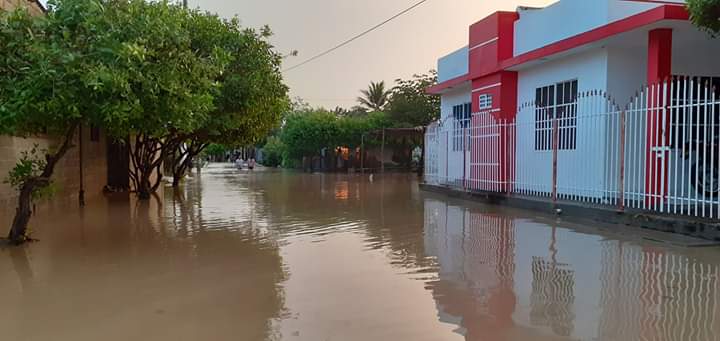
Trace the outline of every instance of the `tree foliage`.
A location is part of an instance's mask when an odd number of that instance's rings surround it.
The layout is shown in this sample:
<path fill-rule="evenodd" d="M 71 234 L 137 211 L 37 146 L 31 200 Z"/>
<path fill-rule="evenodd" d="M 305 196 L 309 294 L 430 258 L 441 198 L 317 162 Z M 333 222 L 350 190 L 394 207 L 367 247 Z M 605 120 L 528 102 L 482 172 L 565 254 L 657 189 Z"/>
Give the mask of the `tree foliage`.
<path fill-rule="evenodd" d="M 193 48 L 208 54 L 218 47 L 229 53 L 229 63 L 214 80 L 217 85 L 213 110 L 207 116 L 200 120 L 197 128 L 190 132 L 178 134 L 179 145 L 172 151 L 173 185 L 176 186 L 193 158 L 211 143 L 216 143 L 228 146 L 241 146 L 255 143 L 262 139 L 279 124 L 281 113 L 287 110 L 289 103 L 287 96 L 288 88 L 283 82 L 280 67 L 282 56 L 274 51 L 272 46 L 267 40 L 272 34 L 268 27 L 264 27 L 259 31 L 241 28 L 238 19 L 224 20 L 214 15 L 202 14 L 195 12 L 196 20 L 205 24 L 194 32 Z"/>
<path fill-rule="evenodd" d="M 268 138 L 266 143 L 262 149 L 263 157 L 263 165 L 270 167 L 278 167 L 282 165 L 285 151 L 286 151 L 286 147 L 280 138 L 276 136 L 272 136 Z"/>
<path fill-rule="evenodd" d="M 691 20 L 696 26 L 700 27 L 715 36 L 720 35 L 720 0 L 687 0 L 687 7 L 690 13 Z"/>
<path fill-rule="evenodd" d="M 126 44 L 113 38 L 122 30 L 116 27 L 111 8 L 116 3 L 93 0 L 62 0 L 49 2 L 50 11 L 44 16 L 33 17 L 23 8 L 8 12 L 0 12 L 0 118 L 0 132 L 23 136 L 46 133 L 55 138 L 55 144 L 37 158 L 42 162 L 33 162 L 37 169 L 23 177 L 16 187 L 19 189 L 18 206 L 9 235 L 11 241 L 19 243 L 27 240 L 26 231 L 31 214 L 31 201 L 34 195 L 49 187 L 56 165 L 73 146 L 75 134 L 81 124 L 100 124 L 110 128 L 119 125 L 137 112 L 138 106 L 129 82 L 132 75 L 127 66 L 144 53 L 137 45 Z M 22 158 L 11 173 L 23 168 L 29 161 Z"/>
<path fill-rule="evenodd" d="M 360 146 L 363 134 L 391 125 L 385 114 L 381 112 L 371 112 L 364 116 L 339 116 L 332 112 L 322 109 L 313 109 L 305 107 L 301 110 L 288 114 L 284 125 L 279 135 L 280 144 L 271 146 L 271 149 L 283 148 L 283 165 L 295 164 L 304 157 L 312 157 L 320 154 L 322 149 L 334 149 L 340 146 L 353 149 Z"/>
<path fill-rule="evenodd" d="M 367 89 L 361 90 L 362 96 L 357 98 L 357 102 L 371 110 L 376 111 L 382 111 L 388 102 L 390 91 L 386 89 L 384 81 L 378 82 L 371 82 Z"/>
<path fill-rule="evenodd" d="M 295 159 L 300 159 L 303 157 L 316 155 L 324 148 L 330 146 L 334 146 L 338 139 L 339 133 L 337 122 L 337 116 L 326 110 L 321 109 L 315 110 L 295 112 L 288 115 L 280 137 L 287 148 L 288 157 Z"/>
<path fill-rule="evenodd" d="M 392 92 L 386 111 L 394 126 L 407 127 L 426 126 L 431 122 L 439 118 L 440 110 L 440 97 L 426 93 L 427 88 L 437 83 L 437 74 L 433 69 L 427 74 L 415 75 L 410 79 L 406 80 L 400 79 L 396 80 L 396 86 L 393 87 Z"/>
<path fill-rule="evenodd" d="M 137 107 L 126 119 L 110 126 L 110 131 L 120 136 L 131 136 L 127 143 L 131 148 L 131 158 L 130 177 L 140 198 L 146 199 L 159 187 L 161 175 L 161 165 L 168 152 L 176 149 L 180 137 L 190 134 L 200 127 L 214 108 L 214 98 L 218 91 L 215 79 L 221 75 L 230 61 L 230 53 L 211 38 L 221 34 L 222 21 L 211 15 L 185 9 L 179 6 L 161 2 L 146 2 L 142 0 L 115 0 L 107 3 L 106 13 L 114 24 L 108 30 L 109 42 L 127 47 L 131 52 L 123 61 L 121 69 L 127 72 L 130 95 Z M 157 181 L 151 185 L 150 180 L 153 173 L 157 174 Z M 122 53 L 124 48 L 116 51 Z"/>
<path fill-rule="evenodd" d="M 240 27 L 237 19 L 225 20 L 213 15 L 166 2 L 147 2 L 143 0 L 51 0 L 46 16 L 31 17 L 24 8 L 0 14 L 0 133 L 26 136 L 43 133 L 56 137 L 57 144 L 49 148 L 35 165 L 37 169 L 21 179 L 18 211 L 9 238 L 21 242 L 29 219 L 32 193 L 48 186 L 56 164 L 73 145 L 78 126 L 89 124 L 97 125 L 116 138 L 133 137 L 126 141 L 131 148 L 131 177 L 142 198 L 158 187 L 149 183 L 151 173 L 160 171 L 160 165 L 166 153 L 185 141 L 200 142 L 194 145 L 206 146 L 208 141 L 239 143 L 256 139 L 278 124 L 279 116 L 286 106 L 287 88 L 283 85 L 279 70 L 280 58 L 266 40 L 270 33 L 267 28 L 257 31 Z M 26 169 L 28 160 L 21 159 L 16 170 Z"/>

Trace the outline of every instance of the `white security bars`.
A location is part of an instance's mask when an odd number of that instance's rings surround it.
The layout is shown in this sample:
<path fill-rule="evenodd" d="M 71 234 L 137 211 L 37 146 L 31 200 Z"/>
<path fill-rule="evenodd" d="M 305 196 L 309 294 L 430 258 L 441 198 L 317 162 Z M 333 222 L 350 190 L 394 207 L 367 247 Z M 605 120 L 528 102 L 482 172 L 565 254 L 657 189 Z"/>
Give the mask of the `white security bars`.
<path fill-rule="evenodd" d="M 440 165 L 445 163 L 440 161 L 440 146 L 439 139 L 441 135 L 439 122 L 433 122 L 426 128 L 424 150 L 425 153 L 424 158 L 424 178 L 426 183 L 433 184 L 440 184 Z"/>
<path fill-rule="evenodd" d="M 425 182 L 466 190 L 546 197 L 551 200 L 566 200 L 613 206 L 621 210 L 628 208 L 720 219 L 720 99 L 718 95 L 719 79 L 677 76 L 661 83 L 645 87 L 624 106 L 619 106 L 603 91 L 576 92 L 576 83 L 565 85 L 574 91 L 564 91 L 560 84 L 545 97 L 540 88 L 537 101 L 521 105 L 514 120 L 499 119 L 497 110 L 475 113 L 471 118 L 449 119 L 429 125 L 426 136 Z"/>

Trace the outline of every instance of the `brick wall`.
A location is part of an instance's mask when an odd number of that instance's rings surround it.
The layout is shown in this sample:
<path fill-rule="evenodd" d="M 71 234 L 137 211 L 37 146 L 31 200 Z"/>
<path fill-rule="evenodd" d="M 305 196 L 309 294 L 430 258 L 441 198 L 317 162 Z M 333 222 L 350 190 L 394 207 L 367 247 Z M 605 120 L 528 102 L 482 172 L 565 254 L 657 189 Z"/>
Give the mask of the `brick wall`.
<path fill-rule="evenodd" d="M 102 189 L 107 183 L 106 137 L 101 133 L 98 141 L 91 141 L 91 133 L 89 128 L 83 128 L 83 176 L 86 200 L 90 201 L 95 197 L 102 194 Z M 53 175 L 53 180 L 58 191 L 51 199 L 38 203 L 38 211 L 48 208 L 52 205 L 64 205 L 77 203 L 80 184 L 80 151 L 78 141 L 79 134 L 75 136 L 75 145 L 58 164 Z M 22 151 L 31 149 L 37 143 L 42 149 L 55 144 L 53 140 L 45 137 L 26 138 L 7 136 L 0 136 L 0 179 L 4 180 L 9 172 L 16 163 Z M 9 226 L 16 206 L 17 194 L 8 184 L 4 184 L 0 182 L 0 237 L 4 232 L 4 227 Z"/>
<path fill-rule="evenodd" d="M 36 1 L 20 0 L 0 0 L 0 9 L 11 10 L 15 9 L 15 8 L 23 6 L 29 9 L 30 13 L 35 15 L 39 15 L 43 13 L 43 11 L 40 6 Z"/>

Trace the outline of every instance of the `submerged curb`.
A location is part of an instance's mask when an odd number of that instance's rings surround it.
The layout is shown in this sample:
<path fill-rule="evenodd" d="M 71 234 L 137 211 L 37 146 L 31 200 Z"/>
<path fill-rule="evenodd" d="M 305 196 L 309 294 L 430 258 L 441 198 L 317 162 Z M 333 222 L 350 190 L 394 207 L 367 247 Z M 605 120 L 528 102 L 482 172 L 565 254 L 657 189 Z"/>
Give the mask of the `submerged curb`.
<path fill-rule="evenodd" d="M 703 218 L 659 214 L 633 209 L 627 209 L 623 212 L 607 206 L 596 205 L 565 201 L 558 201 L 555 205 L 552 201 L 543 198 L 519 196 L 515 195 L 509 196 L 497 193 L 485 192 L 467 192 L 444 186 L 421 183 L 419 188 L 425 191 L 443 194 L 451 197 L 490 204 L 499 205 L 554 214 L 561 214 L 567 217 L 641 228 L 693 237 L 715 242 L 720 242 L 720 221 Z M 690 245 L 694 243 L 682 243 L 688 246 L 699 246 L 720 245 L 716 243 L 695 243 L 699 245 Z"/>

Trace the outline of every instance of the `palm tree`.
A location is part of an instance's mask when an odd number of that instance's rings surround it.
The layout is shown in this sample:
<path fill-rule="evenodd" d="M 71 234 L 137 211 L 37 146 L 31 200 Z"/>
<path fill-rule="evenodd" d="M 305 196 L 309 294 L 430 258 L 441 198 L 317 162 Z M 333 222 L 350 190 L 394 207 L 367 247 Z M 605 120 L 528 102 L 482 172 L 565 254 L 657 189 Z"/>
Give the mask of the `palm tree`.
<path fill-rule="evenodd" d="M 357 101 L 362 105 L 367 107 L 372 110 L 377 111 L 382 111 L 388 101 L 391 91 L 385 89 L 385 84 L 383 80 L 377 83 L 371 82 L 367 90 L 361 90 L 362 96 L 357 98 Z"/>

